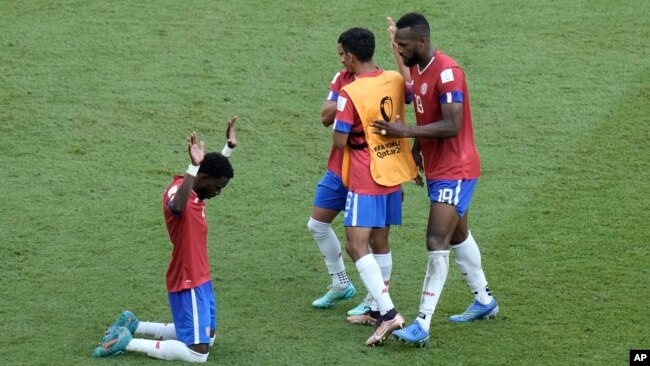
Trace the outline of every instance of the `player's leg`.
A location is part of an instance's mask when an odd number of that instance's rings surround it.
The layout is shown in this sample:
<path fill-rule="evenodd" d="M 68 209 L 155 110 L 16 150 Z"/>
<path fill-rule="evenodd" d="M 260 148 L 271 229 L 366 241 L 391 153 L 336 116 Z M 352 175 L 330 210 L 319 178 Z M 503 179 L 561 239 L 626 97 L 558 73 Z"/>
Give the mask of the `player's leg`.
<path fill-rule="evenodd" d="M 455 195 L 460 191 L 454 187 L 461 183 L 457 181 L 429 181 L 428 190 L 431 203 L 427 228 L 426 244 L 428 252 L 427 266 L 423 283 L 419 313 L 415 321 L 402 331 L 395 332 L 395 336 L 400 340 L 420 346 L 425 346 L 428 340 L 430 323 L 448 275 L 449 259 L 449 247 L 452 236 L 460 219 L 454 206 L 457 202 Z"/>
<path fill-rule="evenodd" d="M 153 337 L 158 340 L 176 339 L 176 335 L 175 328 L 173 323 L 166 323 L 154 322 L 140 321 L 134 313 L 128 310 L 121 313 L 117 320 L 112 326 L 117 327 L 124 326 L 128 328 L 132 335 L 148 335 Z"/>
<path fill-rule="evenodd" d="M 400 340 L 422 347 L 428 342 L 431 319 L 436 307 L 447 278 L 449 263 L 449 242 L 455 226 L 458 221 L 458 217 L 453 206 L 442 203 L 431 203 L 429 218 L 427 230 L 427 245 L 428 255 L 425 276 L 423 283 L 419 313 L 414 322 L 402 331 L 398 331 L 393 334 Z"/>
<path fill-rule="evenodd" d="M 392 257 L 388 243 L 389 226 L 382 228 L 375 228 L 371 231 L 369 244 L 374 258 L 379 266 L 386 289 L 388 290 L 390 282 L 390 277 L 392 270 Z M 375 325 L 380 313 L 378 304 L 369 292 L 363 302 L 356 307 L 348 311 L 348 316 L 346 320 L 351 323 L 366 325 Z"/>
<path fill-rule="evenodd" d="M 482 266 L 480 250 L 477 244 L 467 226 L 468 216 L 468 211 L 465 211 L 463 216 L 459 222 L 452 237 L 451 243 L 451 247 L 455 255 L 457 266 L 473 294 L 474 294 L 474 302 L 461 314 L 453 315 L 448 319 L 453 322 L 469 322 L 477 319 L 488 318 L 496 316 L 499 310 L 498 306 L 490 291 Z"/>
<path fill-rule="evenodd" d="M 192 362 L 206 362 L 209 352 L 209 345 L 212 331 L 211 300 L 213 296 L 210 282 L 206 282 L 198 287 L 169 294 L 170 306 L 176 329 L 178 340 L 170 340 L 162 341 L 139 339 L 133 339 L 127 345 L 125 350 L 145 353 L 151 357 L 168 360 L 178 360 Z"/>
<path fill-rule="evenodd" d="M 386 197 L 386 226 L 383 228 L 375 228 L 371 233 L 371 248 L 374 256 L 381 270 L 383 279 L 387 289 L 389 288 L 392 269 L 392 255 L 389 244 L 389 235 L 391 225 L 401 225 L 402 221 L 402 203 L 403 201 L 402 190 L 391 194 Z"/>
<path fill-rule="evenodd" d="M 211 281 L 209 281 L 210 285 L 209 292 L 208 296 L 210 296 L 210 341 L 209 346 L 212 346 L 214 343 L 216 335 L 217 321 L 217 310 L 216 295 Z"/>
<path fill-rule="evenodd" d="M 126 310 L 120 314 L 115 323 L 108 328 L 98 346 L 93 353 L 93 357 L 106 357 L 121 353 L 127 350 L 127 346 L 132 340 L 134 335 L 149 335 L 154 337 L 158 340 L 176 340 L 176 334 L 174 324 L 170 323 L 163 323 L 139 321 L 133 312 Z"/>
<path fill-rule="evenodd" d="M 140 352 L 145 353 L 152 357 L 169 360 L 178 360 L 194 362 L 205 362 L 207 359 L 207 354 L 201 354 L 190 349 L 186 345 L 179 341 L 175 340 L 165 340 L 167 341 L 134 338 L 129 330 L 126 326 L 110 326 L 98 345 L 93 352 L 93 357 L 108 357 L 117 355 L 126 351 Z"/>
<path fill-rule="evenodd" d="M 350 192 L 347 199 L 344 221 L 347 239 L 346 250 L 355 264 L 362 280 L 368 291 L 377 302 L 380 314 L 374 333 L 364 344 L 373 345 L 383 342 L 394 330 L 403 326 L 404 320 L 395 308 L 382 277 L 381 270 L 369 247 L 372 228 L 382 228 L 386 226 L 387 218 L 387 209 L 388 195 L 376 196 L 361 195 Z M 401 221 L 401 204 L 399 214 Z"/>
<path fill-rule="evenodd" d="M 403 200 L 402 192 L 398 191 L 387 196 L 386 203 L 386 226 L 383 228 L 375 228 L 371 231 L 370 242 L 370 246 L 374 257 L 380 268 L 386 289 L 389 290 L 391 271 L 392 273 L 392 256 L 389 245 L 389 239 L 390 225 L 401 225 L 401 209 Z M 366 304 L 361 304 L 348 312 L 349 317 L 346 319 L 352 323 L 368 325 L 375 325 L 379 314 L 378 303 L 376 302 L 369 293 L 365 300 Z M 366 305 L 363 311 L 359 311 L 363 305 Z"/>
<path fill-rule="evenodd" d="M 346 272 L 342 256 L 340 243 L 335 233 L 331 227 L 331 223 L 340 211 L 344 210 L 347 191 L 340 178 L 329 170 L 318 183 L 312 209 L 312 213 L 307 225 L 310 232 L 314 238 L 323 257 L 332 281 L 326 294 L 312 303 L 315 308 L 327 308 L 344 299 L 355 297 L 356 291 L 349 279 Z"/>

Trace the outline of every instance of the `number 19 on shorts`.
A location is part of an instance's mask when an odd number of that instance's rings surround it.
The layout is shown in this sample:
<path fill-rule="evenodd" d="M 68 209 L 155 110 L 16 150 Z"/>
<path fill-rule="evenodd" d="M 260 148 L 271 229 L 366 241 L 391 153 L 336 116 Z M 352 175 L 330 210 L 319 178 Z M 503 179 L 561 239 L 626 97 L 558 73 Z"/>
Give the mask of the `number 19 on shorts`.
<path fill-rule="evenodd" d="M 446 203 L 450 204 L 455 205 L 455 202 L 452 201 L 454 197 L 454 192 L 452 189 L 448 188 L 442 188 L 444 189 L 439 189 L 439 193 L 437 201 L 441 203 Z"/>

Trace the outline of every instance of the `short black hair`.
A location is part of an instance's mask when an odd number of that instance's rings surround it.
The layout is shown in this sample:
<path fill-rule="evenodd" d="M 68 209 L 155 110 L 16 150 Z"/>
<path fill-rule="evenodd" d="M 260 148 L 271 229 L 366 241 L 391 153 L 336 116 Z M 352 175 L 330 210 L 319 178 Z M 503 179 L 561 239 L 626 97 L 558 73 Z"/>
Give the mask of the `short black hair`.
<path fill-rule="evenodd" d="M 355 55 L 358 60 L 362 62 L 366 62 L 371 60 L 374 54 L 375 46 L 375 38 L 373 33 L 369 29 L 354 27 L 342 33 L 339 38 L 338 41 L 345 52 Z"/>
<path fill-rule="evenodd" d="M 222 177 L 230 179 L 234 177 L 234 172 L 231 164 L 228 158 L 219 153 L 216 152 L 206 153 L 198 171 L 198 172 L 203 173 L 209 176 L 216 178 L 222 178 Z"/>
<path fill-rule="evenodd" d="M 399 19 L 396 24 L 396 27 L 400 29 L 405 28 L 410 28 L 418 36 L 429 38 L 430 36 L 430 29 L 429 24 L 426 18 L 422 14 L 413 12 L 406 14 Z"/>

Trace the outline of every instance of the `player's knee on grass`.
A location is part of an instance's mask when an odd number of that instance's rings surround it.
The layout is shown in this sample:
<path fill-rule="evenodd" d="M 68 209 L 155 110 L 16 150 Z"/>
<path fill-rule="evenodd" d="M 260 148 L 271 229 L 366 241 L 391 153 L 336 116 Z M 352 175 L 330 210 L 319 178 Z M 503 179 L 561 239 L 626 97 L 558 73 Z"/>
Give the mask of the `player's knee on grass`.
<path fill-rule="evenodd" d="M 206 354 L 206 356 L 209 352 L 209 344 L 198 344 L 194 345 L 189 345 L 188 347 L 193 351 L 197 353 L 204 354 Z"/>

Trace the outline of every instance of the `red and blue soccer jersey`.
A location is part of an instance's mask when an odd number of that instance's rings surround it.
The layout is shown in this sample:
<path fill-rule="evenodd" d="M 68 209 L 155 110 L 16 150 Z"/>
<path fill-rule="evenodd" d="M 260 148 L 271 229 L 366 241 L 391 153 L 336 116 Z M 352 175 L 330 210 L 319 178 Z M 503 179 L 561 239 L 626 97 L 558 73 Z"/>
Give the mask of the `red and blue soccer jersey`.
<path fill-rule="evenodd" d="M 355 75 L 346 70 L 342 70 L 334 76 L 331 82 L 329 92 L 325 101 L 330 101 L 337 102 L 339 94 L 342 88 L 352 82 L 356 79 Z M 343 150 L 338 148 L 332 147 L 328 161 L 327 168 L 341 178 L 342 172 Z"/>
<path fill-rule="evenodd" d="M 445 138 L 419 138 L 424 161 L 425 175 L 428 180 L 454 180 L 478 178 L 480 174 L 480 162 L 474 139 L 469 94 L 463 70 L 456 63 L 452 58 L 436 50 L 431 61 L 421 72 L 418 65 L 410 69 L 417 125 L 425 125 L 438 122 L 443 119 L 441 111 L 441 106 L 448 103 L 463 103 L 463 113 L 461 126 L 459 132 L 455 137 Z"/>
<path fill-rule="evenodd" d="M 371 158 L 367 147 L 360 149 L 350 148 L 350 165 L 349 190 L 355 193 L 365 195 L 383 195 L 392 193 L 400 189 L 400 185 L 388 187 L 377 184 L 372 177 L 370 168 Z M 349 97 L 345 91 L 341 91 L 337 107 L 336 118 L 334 124 L 334 130 L 342 133 L 349 134 L 348 141 L 350 145 L 362 145 L 366 143 L 362 122 L 353 102 Z M 384 71 L 378 68 L 378 70 L 360 75 L 359 77 L 374 77 L 379 75 Z"/>
<path fill-rule="evenodd" d="M 207 232 L 208 228 L 205 213 L 205 204 L 192 190 L 185 209 L 180 215 L 174 215 L 168 207 L 183 182 L 183 176 L 175 176 L 172 183 L 165 190 L 162 201 L 165 220 L 170 239 L 173 245 L 173 249 L 166 276 L 167 288 L 169 292 L 176 292 L 186 289 L 195 288 L 210 280 L 210 269 L 207 250 Z"/>

